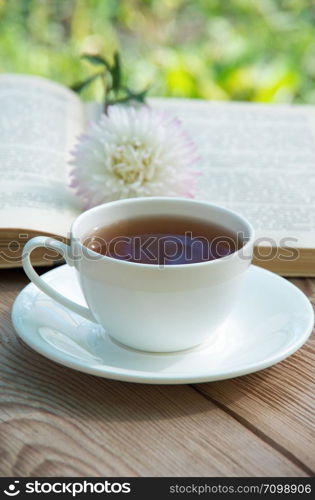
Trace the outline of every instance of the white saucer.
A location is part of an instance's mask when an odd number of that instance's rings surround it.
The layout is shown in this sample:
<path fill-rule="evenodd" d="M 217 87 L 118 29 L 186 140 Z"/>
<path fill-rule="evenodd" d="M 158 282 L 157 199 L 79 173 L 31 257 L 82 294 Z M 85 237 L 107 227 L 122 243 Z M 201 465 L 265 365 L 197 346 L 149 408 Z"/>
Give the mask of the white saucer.
<path fill-rule="evenodd" d="M 247 273 L 242 291 L 234 311 L 212 340 L 188 351 L 164 354 L 145 353 L 124 347 L 114 342 L 102 328 L 69 311 L 39 291 L 35 285 L 30 284 L 23 289 L 15 301 L 12 312 L 13 324 L 21 339 L 36 351 L 50 359 L 68 367 L 97 376 L 126 381 L 144 383 L 175 384 L 204 382 L 230 378 L 246 374 L 266 368 L 284 359 L 301 347 L 311 333 L 314 322 L 314 315 L 310 303 L 304 294 L 288 281 L 272 273 L 252 265 Z M 70 298 L 84 304 L 84 300 L 73 269 L 65 265 L 47 272 L 42 278 Z"/>

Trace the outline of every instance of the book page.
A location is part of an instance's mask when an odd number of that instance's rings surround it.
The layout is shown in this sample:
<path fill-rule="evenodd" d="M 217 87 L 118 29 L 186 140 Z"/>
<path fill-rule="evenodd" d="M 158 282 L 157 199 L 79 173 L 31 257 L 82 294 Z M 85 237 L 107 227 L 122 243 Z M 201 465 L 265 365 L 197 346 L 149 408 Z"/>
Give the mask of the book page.
<path fill-rule="evenodd" d="M 84 126 L 84 117 L 83 104 L 75 94 L 62 86 L 38 77 L 19 75 L 0 75 L 0 174 L 1 178 L 0 189 L 0 227 L 3 232 L 8 228 L 23 228 L 66 236 L 73 220 L 80 211 L 80 207 L 68 188 L 69 154 L 77 136 L 81 133 Z"/>
<path fill-rule="evenodd" d="M 315 248 L 315 108 L 310 106 L 266 105 L 247 103 L 226 103 L 179 99 L 157 99 L 152 100 L 152 105 L 178 116 L 196 143 L 201 156 L 200 167 L 202 174 L 199 179 L 197 198 L 207 200 L 236 210 L 248 218 L 256 230 L 256 235 L 262 246 L 279 245 L 283 246 L 284 238 L 288 240 L 286 245 L 302 248 Z"/>

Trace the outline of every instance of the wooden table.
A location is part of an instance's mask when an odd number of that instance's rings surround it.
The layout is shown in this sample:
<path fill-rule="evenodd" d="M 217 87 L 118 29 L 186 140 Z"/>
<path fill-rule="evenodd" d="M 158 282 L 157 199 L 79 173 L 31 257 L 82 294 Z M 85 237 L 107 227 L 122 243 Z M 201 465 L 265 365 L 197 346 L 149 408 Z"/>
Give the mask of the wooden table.
<path fill-rule="evenodd" d="M 10 311 L 13 300 L 28 280 L 21 270 L 0 271 L 1 350 L 0 355 L 0 475 L 31 476 L 236 476 L 311 476 L 315 469 L 314 375 L 315 345 L 314 337 L 294 355 L 282 363 L 258 373 L 231 380 L 214 383 L 178 386 L 154 386 L 123 383 L 102 379 L 76 372 L 51 362 L 27 347 L 18 340 L 10 321 Z M 293 282 L 315 302 L 315 279 L 294 279 Z"/>

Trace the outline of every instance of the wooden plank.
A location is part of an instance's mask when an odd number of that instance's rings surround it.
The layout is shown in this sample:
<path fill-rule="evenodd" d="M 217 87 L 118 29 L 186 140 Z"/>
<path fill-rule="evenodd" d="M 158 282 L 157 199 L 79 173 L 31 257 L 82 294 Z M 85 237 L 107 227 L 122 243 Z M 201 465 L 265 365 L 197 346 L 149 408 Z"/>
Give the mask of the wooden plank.
<path fill-rule="evenodd" d="M 0 355 L 1 396 L 0 401 L 0 474 L 23 476 L 84 475 L 177 476 L 299 476 L 308 475 L 305 470 L 235 418 L 189 386 L 156 386 L 129 384 L 109 381 L 79 373 L 58 365 L 33 352 L 18 340 L 11 326 L 9 311 L 14 297 L 26 280 L 21 271 L 1 271 L 0 276 L 1 350 Z"/>
<path fill-rule="evenodd" d="M 312 336 L 305 346 L 292 356 L 283 362 L 275 366 L 258 373 L 235 379 L 211 384 L 200 384 L 195 387 L 212 401 L 228 412 L 250 429 L 255 429 L 256 434 L 271 444 L 297 464 L 303 463 L 310 471 L 315 471 L 315 373 L 314 369 L 315 361 L 315 337 L 313 332 Z M 315 279 L 291 279 L 310 299 L 315 304 Z"/>

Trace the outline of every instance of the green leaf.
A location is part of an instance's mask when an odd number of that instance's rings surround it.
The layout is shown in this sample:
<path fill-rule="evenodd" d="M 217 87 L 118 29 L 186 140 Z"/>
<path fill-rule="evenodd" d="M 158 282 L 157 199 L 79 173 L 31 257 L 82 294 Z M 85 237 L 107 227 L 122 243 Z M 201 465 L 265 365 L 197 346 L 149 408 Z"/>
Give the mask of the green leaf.
<path fill-rule="evenodd" d="M 111 71 L 111 66 L 102 56 L 95 54 L 96 55 L 84 54 L 80 57 L 85 60 L 89 62 L 94 65 L 101 65 L 105 67 L 110 71 Z"/>
<path fill-rule="evenodd" d="M 113 105 L 126 103 L 130 101 L 132 99 L 128 96 L 126 96 L 121 98 L 115 99 L 109 99 L 107 102 L 107 106 L 111 106 Z"/>
<path fill-rule="evenodd" d="M 114 91 L 118 91 L 120 87 L 121 79 L 121 67 L 120 58 L 118 52 L 115 52 L 114 57 L 114 63 L 111 69 L 112 81 L 112 88 Z"/>
<path fill-rule="evenodd" d="M 100 76 L 101 76 L 101 73 L 97 73 L 93 75 L 85 80 L 81 82 L 78 82 L 72 85 L 70 88 L 74 91 L 79 93 L 90 84 Z"/>
<path fill-rule="evenodd" d="M 134 93 L 134 92 L 127 88 L 125 88 L 126 93 L 128 94 L 129 98 L 135 101 L 140 103 L 144 103 L 145 102 L 146 94 L 148 93 L 149 89 L 150 88 L 147 88 L 142 91 L 138 93 Z"/>

